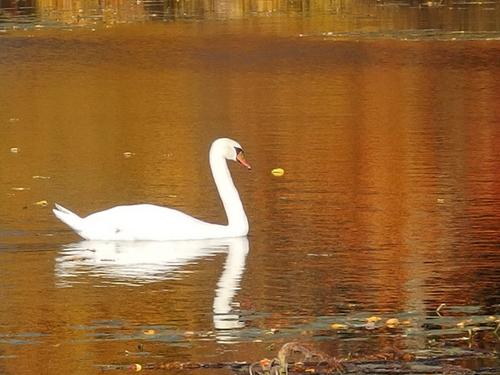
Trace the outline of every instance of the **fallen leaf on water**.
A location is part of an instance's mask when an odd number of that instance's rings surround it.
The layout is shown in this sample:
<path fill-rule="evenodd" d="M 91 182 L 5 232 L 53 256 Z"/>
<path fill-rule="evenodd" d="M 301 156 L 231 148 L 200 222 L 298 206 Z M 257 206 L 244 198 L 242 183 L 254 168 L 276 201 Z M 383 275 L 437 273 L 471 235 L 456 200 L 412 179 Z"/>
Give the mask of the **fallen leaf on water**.
<path fill-rule="evenodd" d="M 284 169 L 280 168 L 276 168 L 271 171 L 271 172 L 274 176 L 279 177 L 283 176 L 285 172 Z"/>
<path fill-rule="evenodd" d="M 264 368 L 269 366 L 271 362 L 272 361 L 267 358 L 266 358 L 259 360 L 259 364 Z"/>
<path fill-rule="evenodd" d="M 125 158 L 129 158 L 135 155 L 135 153 L 129 152 L 124 152 L 123 155 Z"/>
<path fill-rule="evenodd" d="M 374 323 L 380 321 L 382 318 L 378 316 L 372 316 L 368 318 L 367 317 L 367 321 L 368 323 L 372 322 Z"/>
<path fill-rule="evenodd" d="M 152 335 L 156 334 L 156 331 L 153 329 L 147 329 L 149 330 L 145 330 L 142 332 L 146 335 Z"/>
<path fill-rule="evenodd" d="M 15 147 L 11 147 L 13 148 L 10 148 L 10 152 L 13 153 L 17 153 L 19 152 L 19 148 Z"/>
<path fill-rule="evenodd" d="M 467 325 L 471 325 L 469 324 L 472 323 L 472 320 L 468 319 L 467 320 L 461 321 L 456 324 L 458 328 L 463 328 Z"/>
<path fill-rule="evenodd" d="M 33 204 L 41 207 L 46 207 L 48 204 L 49 203 L 45 200 L 40 200 L 42 201 L 38 201 Z"/>
<path fill-rule="evenodd" d="M 402 356 L 401 359 L 406 362 L 410 362 L 415 360 L 415 356 L 414 354 L 405 352 Z"/>
<path fill-rule="evenodd" d="M 34 179 L 48 179 L 52 178 L 49 176 L 35 175 L 31 177 Z"/>
<path fill-rule="evenodd" d="M 385 325 L 390 328 L 394 328 L 398 326 L 400 323 L 398 319 L 396 318 L 391 318 L 386 321 Z"/>
<path fill-rule="evenodd" d="M 134 371 L 138 372 L 142 370 L 142 366 L 140 364 L 136 363 L 137 364 L 133 364 L 129 366 L 130 369 Z"/>
<path fill-rule="evenodd" d="M 338 330 L 347 329 L 347 325 L 339 323 L 333 323 L 330 325 L 330 329 L 331 328 L 335 330 Z"/>

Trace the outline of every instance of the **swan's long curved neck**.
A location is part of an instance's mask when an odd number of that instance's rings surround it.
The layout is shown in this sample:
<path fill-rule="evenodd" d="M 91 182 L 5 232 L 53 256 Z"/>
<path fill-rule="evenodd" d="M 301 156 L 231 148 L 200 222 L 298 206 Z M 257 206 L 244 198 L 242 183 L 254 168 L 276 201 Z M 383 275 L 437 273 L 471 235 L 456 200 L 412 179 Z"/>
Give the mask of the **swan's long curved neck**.
<path fill-rule="evenodd" d="M 228 219 L 228 235 L 233 236 L 242 236 L 248 234 L 248 221 L 240 198 L 237 190 L 234 184 L 225 158 L 222 157 L 211 150 L 210 153 L 210 164 L 214 180 Z"/>

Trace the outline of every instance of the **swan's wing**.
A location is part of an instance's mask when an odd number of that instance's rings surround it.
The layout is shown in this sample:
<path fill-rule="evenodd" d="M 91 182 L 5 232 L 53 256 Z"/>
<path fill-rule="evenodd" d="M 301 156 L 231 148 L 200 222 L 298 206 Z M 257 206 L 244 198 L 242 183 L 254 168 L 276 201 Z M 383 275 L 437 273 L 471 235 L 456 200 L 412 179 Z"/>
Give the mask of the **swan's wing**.
<path fill-rule="evenodd" d="M 84 238 L 98 240 L 170 240 L 192 238 L 204 238 L 213 234 L 213 231 L 223 226 L 206 223 L 183 213 L 177 210 L 148 204 L 118 206 L 110 209 L 92 214 L 83 219 L 84 223 L 80 235 Z"/>

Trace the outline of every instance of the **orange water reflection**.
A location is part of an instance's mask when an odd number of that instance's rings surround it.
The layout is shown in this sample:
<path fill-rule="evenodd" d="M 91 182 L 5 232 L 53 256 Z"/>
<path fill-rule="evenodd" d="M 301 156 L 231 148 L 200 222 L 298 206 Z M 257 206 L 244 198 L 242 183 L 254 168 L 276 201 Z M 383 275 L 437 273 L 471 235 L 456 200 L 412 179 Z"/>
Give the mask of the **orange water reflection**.
<path fill-rule="evenodd" d="M 500 16 L 500 7 L 495 1 L 473 2 L 465 2 L 456 0 L 434 1 L 420 0 L 398 1 L 345 1 L 341 0 L 329 1 L 289 1 L 247 0 L 239 1 L 219 0 L 215 1 L 197 0 L 170 0 L 166 1 L 148 0 L 119 0 L 102 2 L 93 0 L 67 1 L 61 0 L 28 0 L 15 2 L 8 0 L 1 0 L 0 5 L 0 30 L 59 28 L 67 29 L 84 27 L 94 30 L 103 26 L 108 28 L 116 25 L 149 22 L 168 22 L 176 20 L 224 20 L 245 19 L 251 23 L 259 19 L 253 26 L 262 31 L 262 21 L 275 32 L 287 34 L 293 29 L 304 34 L 324 34 L 352 32 L 357 33 L 379 33 L 406 32 L 412 30 L 420 30 L 423 36 L 435 33 L 436 31 L 453 32 L 497 33 L 488 37 L 498 37 L 498 20 Z M 452 38 L 461 38 L 459 33 Z"/>
<path fill-rule="evenodd" d="M 339 336 L 325 344 L 342 354 L 390 345 L 413 349 L 427 349 L 427 337 L 420 325 L 441 302 L 473 310 L 477 314 L 498 314 L 499 153 L 499 47 L 496 42 L 478 41 L 459 42 L 378 40 L 344 41 L 312 36 L 298 37 L 297 28 L 284 37 L 250 28 L 237 21 L 220 24 L 173 23 L 165 25 L 140 25 L 76 33 L 49 31 L 34 38 L 16 34 L 0 39 L 0 122 L 1 126 L 0 151 L 0 266 L 2 277 L 0 317 L 0 365 L 5 373 L 36 373 L 41 367 L 51 373 L 89 373 L 99 364 L 141 362 L 143 358 L 125 355 L 142 342 L 154 360 L 255 360 L 269 355 L 268 344 L 298 339 L 311 340 L 332 321 L 374 314 L 386 316 L 410 314 L 417 334 L 407 337 L 404 332 L 360 333 L 355 341 Z M 217 284 L 226 261 L 221 253 L 184 266 L 181 276 L 138 285 L 119 276 L 105 278 L 98 267 L 86 264 L 71 276 L 72 282 L 62 286 L 56 263 L 68 243 L 78 239 L 36 201 L 59 202 L 82 214 L 123 203 L 144 201 L 177 207 L 208 221 L 225 221 L 207 166 L 207 150 L 212 138 L 224 135 L 240 140 L 254 168 L 252 172 L 232 168 L 251 222 L 250 248 L 240 286 L 233 299 L 245 316 L 245 328 L 232 333 L 242 342 L 227 346 L 216 340 L 212 309 Z M 274 167 L 283 167 L 286 175 L 278 178 L 269 173 Z M 264 333 L 275 326 L 283 330 L 282 337 Z M 146 329 L 155 329 L 162 337 L 143 335 Z M 191 337 L 189 331 L 208 335 Z"/>

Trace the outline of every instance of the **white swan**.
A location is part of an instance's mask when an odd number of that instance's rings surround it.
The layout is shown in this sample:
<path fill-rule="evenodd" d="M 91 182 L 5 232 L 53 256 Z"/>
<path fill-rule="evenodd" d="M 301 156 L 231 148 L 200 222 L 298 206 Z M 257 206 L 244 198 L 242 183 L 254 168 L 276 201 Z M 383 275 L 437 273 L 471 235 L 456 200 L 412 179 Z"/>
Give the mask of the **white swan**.
<path fill-rule="evenodd" d="M 174 209 L 148 204 L 144 204 L 117 206 L 82 218 L 65 208 L 57 204 L 53 211 L 56 216 L 75 231 L 78 235 L 87 240 L 115 240 L 124 241 L 153 240 L 158 241 L 221 238 L 245 236 L 248 232 L 248 221 L 241 200 L 232 180 L 226 160 L 236 161 L 249 169 L 252 169 L 245 159 L 242 148 L 236 141 L 226 138 L 221 138 L 213 141 L 209 154 L 210 165 L 214 179 L 228 219 L 228 225 L 223 225 L 207 223 Z"/>

